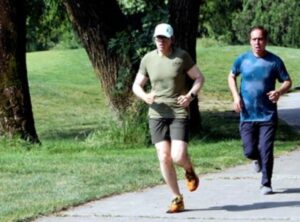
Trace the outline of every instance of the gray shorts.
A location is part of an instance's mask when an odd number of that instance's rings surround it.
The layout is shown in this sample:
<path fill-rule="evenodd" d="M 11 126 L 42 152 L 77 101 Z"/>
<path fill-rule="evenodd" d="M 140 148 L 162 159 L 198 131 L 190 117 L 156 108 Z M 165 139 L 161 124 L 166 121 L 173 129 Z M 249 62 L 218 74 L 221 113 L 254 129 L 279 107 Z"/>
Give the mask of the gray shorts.
<path fill-rule="evenodd" d="M 175 119 L 177 118 L 169 118 L 151 119 L 150 117 L 149 121 L 149 125 L 151 136 L 151 140 L 153 144 L 155 144 L 162 141 L 169 140 L 167 141 L 175 140 L 179 140 L 184 141 L 188 144 L 189 138 L 189 132 L 188 119 L 181 118 Z"/>

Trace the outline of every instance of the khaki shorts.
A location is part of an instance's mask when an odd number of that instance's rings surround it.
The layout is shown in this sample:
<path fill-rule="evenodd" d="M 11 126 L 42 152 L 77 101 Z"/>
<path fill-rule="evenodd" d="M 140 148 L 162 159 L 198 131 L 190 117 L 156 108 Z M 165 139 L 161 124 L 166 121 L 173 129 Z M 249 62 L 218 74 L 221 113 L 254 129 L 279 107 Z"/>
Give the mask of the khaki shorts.
<path fill-rule="evenodd" d="M 151 119 L 150 117 L 149 121 L 149 125 L 151 136 L 151 140 L 153 144 L 155 144 L 162 141 L 169 140 L 167 141 L 175 140 L 179 140 L 184 141 L 188 144 L 189 138 L 189 132 L 188 119 L 181 118 L 175 119 L 177 118 L 169 118 Z"/>

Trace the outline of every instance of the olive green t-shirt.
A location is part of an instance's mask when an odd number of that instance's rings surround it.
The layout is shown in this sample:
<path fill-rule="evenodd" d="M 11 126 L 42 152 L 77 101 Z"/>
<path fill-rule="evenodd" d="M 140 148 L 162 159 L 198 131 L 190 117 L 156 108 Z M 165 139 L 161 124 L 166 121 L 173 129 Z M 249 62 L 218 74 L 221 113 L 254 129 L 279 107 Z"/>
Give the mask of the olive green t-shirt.
<path fill-rule="evenodd" d="M 195 63 L 187 52 L 183 50 L 178 48 L 174 48 L 169 56 L 160 56 L 157 50 L 154 50 L 146 54 L 142 59 L 140 64 L 139 73 L 147 76 L 150 80 L 151 85 L 151 89 L 155 94 L 155 101 L 149 108 L 149 112 L 148 114 L 150 118 L 186 118 L 188 115 L 188 111 L 183 107 L 177 104 L 177 100 L 178 96 L 186 94 L 188 90 L 186 83 L 187 71 L 193 67 Z"/>

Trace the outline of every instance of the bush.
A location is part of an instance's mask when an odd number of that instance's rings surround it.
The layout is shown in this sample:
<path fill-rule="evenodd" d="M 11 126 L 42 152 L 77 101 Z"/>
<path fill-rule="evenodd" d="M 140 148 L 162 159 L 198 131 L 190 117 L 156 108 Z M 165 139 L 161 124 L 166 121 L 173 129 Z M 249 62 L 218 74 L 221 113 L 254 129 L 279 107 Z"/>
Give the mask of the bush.
<path fill-rule="evenodd" d="M 103 124 L 103 128 L 89 135 L 85 141 L 88 146 L 95 147 L 100 147 L 107 148 L 111 147 L 118 148 L 135 148 L 142 147 L 150 145 L 150 136 L 148 127 L 147 112 L 148 106 L 143 103 L 139 101 L 136 101 L 133 106 L 114 120 L 110 119 L 106 124 Z"/>

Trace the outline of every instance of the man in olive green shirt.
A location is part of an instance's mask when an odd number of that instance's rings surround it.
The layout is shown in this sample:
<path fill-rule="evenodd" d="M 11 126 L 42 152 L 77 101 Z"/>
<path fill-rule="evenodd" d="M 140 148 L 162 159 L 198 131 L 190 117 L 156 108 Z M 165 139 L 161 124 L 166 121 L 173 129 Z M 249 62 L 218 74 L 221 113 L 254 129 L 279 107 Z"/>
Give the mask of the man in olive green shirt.
<path fill-rule="evenodd" d="M 197 189 L 199 183 L 199 179 L 195 172 L 191 161 L 187 151 L 188 143 L 188 106 L 201 88 L 204 82 L 204 77 L 186 51 L 172 46 L 174 40 L 173 29 L 169 24 L 162 23 L 157 25 L 154 32 L 154 37 L 156 49 L 148 53 L 142 58 L 138 72 L 133 85 L 133 91 L 135 95 L 144 101 L 149 105 L 149 123 L 152 142 L 156 148 L 162 175 L 166 183 L 172 191 L 173 199 L 170 207 L 167 212 L 172 213 L 179 212 L 184 210 L 184 202 L 178 186 L 176 171 L 174 165 L 175 163 L 185 169 L 186 183 L 189 190 L 193 191 Z M 193 86 L 189 89 L 186 84 L 185 78 L 189 77 L 194 80 Z M 150 79 L 151 91 L 147 93 L 144 89 L 145 85 Z"/>

